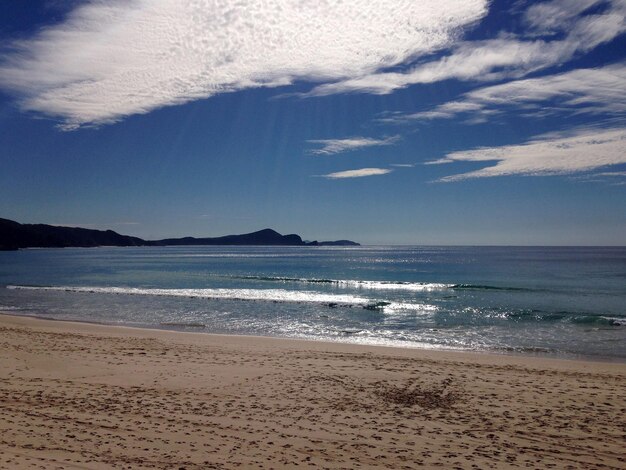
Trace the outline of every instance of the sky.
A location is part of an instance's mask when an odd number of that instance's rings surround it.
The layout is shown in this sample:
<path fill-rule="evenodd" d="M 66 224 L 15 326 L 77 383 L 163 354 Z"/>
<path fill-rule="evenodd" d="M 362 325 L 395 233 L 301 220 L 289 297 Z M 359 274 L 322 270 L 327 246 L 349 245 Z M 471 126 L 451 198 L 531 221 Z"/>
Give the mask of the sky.
<path fill-rule="evenodd" d="M 626 0 L 431 0 L 347 1 L 243 0 L 236 2 L 209 0 L 30 0 L 26 2 L 0 2 L 0 217 L 23 222 L 106 229 L 150 239 L 186 236 L 217 236 L 272 228 L 311 240 L 350 239 L 366 244 L 487 245 L 626 245 Z"/>

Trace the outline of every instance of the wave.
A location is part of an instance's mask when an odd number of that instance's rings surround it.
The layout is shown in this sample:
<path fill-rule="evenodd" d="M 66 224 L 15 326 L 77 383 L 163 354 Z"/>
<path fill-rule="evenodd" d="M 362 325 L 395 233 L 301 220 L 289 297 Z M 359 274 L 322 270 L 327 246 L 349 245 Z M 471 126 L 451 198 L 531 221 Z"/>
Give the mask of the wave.
<path fill-rule="evenodd" d="M 506 291 L 524 291 L 528 292 L 533 291 L 535 289 L 514 287 L 498 286 L 486 285 L 472 284 L 453 284 L 448 287 L 453 289 L 460 290 L 483 290 Z"/>
<path fill-rule="evenodd" d="M 508 352 L 512 353 L 527 354 L 556 354 L 560 351 L 554 348 L 551 348 L 535 346 L 521 346 L 517 347 L 513 346 L 491 346 L 486 348 L 487 350 Z"/>
<path fill-rule="evenodd" d="M 563 322 L 581 325 L 600 326 L 626 326 L 626 317 L 618 317 L 589 313 L 570 312 L 566 311 L 552 312 L 548 312 L 540 310 L 532 310 L 528 311 L 524 311 L 508 313 L 504 316 L 508 319 L 516 321 Z"/>
<path fill-rule="evenodd" d="M 4 312 L 13 311 L 19 311 L 24 310 L 24 308 L 15 306 L 10 306 L 0 305 L 0 311 Z"/>
<path fill-rule="evenodd" d="M 271 282 L 294 283 L 317 284 L 327 284 L 339 287 L 360 289 L 381 290 L 433 291 L 450 289 L 459 290 L 482 290 L 505 291 L 534 291 L 534 289 L 508 286 L 499 286 L 476 284 L 459 283 L 455 284 L 449 283 L 386 281 L 354 280 L 331 279 L 321 278 L 306 278 L 275 276 L 266 276 L 251 275 L 247 276 L 231 276 L 230 278 L 235 279 L 259 281 Z"/>
<path fill-rule="evenodd" d="M 360 307 L 367 310 L 376 311 L 389 311 L 396 312 L 400 310 L 421 311 L 432 311 L 438 308 L 434 306 L 418 303 L 398 303 L 383 301 L 347 294 L 332 294 L 309 291 L 295 291 L 279 289 L 228 289 L 224 288 L 208 289 L 171 289 L 149 288 L 115 287 L 61 286 L 28 286 L 8 285 L 7 289 L 23 290 L 56 291 L 82 293 L 153 296 L 170 297 L 180 297 L 219 300 L 262 301 L 285 303 L 312 303 L 321 304 L 331 308 L 344 307 Z"/>
<path fill-rule="evenodd" d="M 349 280 L 314 278 L 304 278 L 272 276 L 234 276 L 231 278 L 246 280 L 251 280 L 273 282 L 287 282 L 311 284 L 328 284 L 340 287 L 375 290 L 403 290 L 418 291 L 441 290 L 453 287 L 453 284 L 436 283 L 414 282 L 384 281 Z"/>
<path fill-rule="evenodd" d="M 159 324 L 162 326 L 172 327 L 193 328 L 206 328 L 206 325 L 202 323 L 194 322 L 160 322 Z"/>
<path fill-rule="evenodd" d="M 603 316 L 599 315 L 577 315 L 572 317 L 570 321 L 575 324 L 587 325 L 608 326 L 626 326 L 626 318 L 612 317 Z"/>
<path fill-rule="evenodd" d="M 57 286 L 19 286 L 9 285 L 7 289 L 58 291 L 85 293 L 156 296 L 214 299 L 249 300 L 258 300 L 282 302 L 293 302 L 302 303 L 306 302 L 319 303 L 334 303 L 348 305 L 369 305 L 372 301 L 366 298 L 349 295 L 326 294 L 310 291 L 291 291 L 279 289 L 229 289 L 225 288 L 205 289 L 172 289 L 150 288 L 116 287 Z"/>

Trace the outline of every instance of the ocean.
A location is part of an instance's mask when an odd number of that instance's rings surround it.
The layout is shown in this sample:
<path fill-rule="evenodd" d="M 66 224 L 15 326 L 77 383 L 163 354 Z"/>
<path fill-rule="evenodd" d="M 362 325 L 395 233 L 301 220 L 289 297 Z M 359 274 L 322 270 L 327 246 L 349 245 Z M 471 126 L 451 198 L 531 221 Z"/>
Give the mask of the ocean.
<path fill-rule="evenodd" d="M 374 345 L 512 353 L 626 361 L 626 247 L 437 247 L 409 246 L 311 247 L 187 247 L 174 247 L 35 249 L 0 253 L 0 311 L 17 315 L 198 332 L 270 336 Z"/>

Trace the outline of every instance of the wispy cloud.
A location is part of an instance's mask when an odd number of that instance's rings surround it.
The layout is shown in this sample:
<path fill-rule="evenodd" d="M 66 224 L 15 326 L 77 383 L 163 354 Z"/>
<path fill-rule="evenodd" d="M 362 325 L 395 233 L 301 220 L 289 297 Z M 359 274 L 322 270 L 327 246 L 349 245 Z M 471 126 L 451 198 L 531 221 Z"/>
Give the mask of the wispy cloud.
<path fill-rule="evenodd" d="M 517 80 L 498 85 L 481 88 L 465 94 L 458 100 L 442 104 L 430 110 L 406 115 L 393 113 L 378 120 L 385 122 L 400 122 L 408 120 L 425 120 L 453 118 L 462 115 L 468 115 L 474 119 L 500 113 L 509 108 L 516 108 L 526 115 L 540 114 L 545 115 L 566 113 L 573 114 L 600 114 L 616 116 L 626 115 L 626 62 L 593 69 L 579 69 L 564 73 L 529 79 Z"/>
<path fill-rule="evenodd" d="M 603 172 L 599 172 L 570 176 L 570 179 L 580 182 L 602 184 L 612 186 L 621 186 L 626 185 L 626 171 L 607 171 Z"/>
<path fill-rule="evenodd" d="M 601 172 L 596 174 L 597 176 L 616 177 L 626 177 L 626 171 L 617 171 L 615 172 Z"/>
<path fill-rule="evenodd" d="M 458 43 L 450 54 L 440 59 L 420 64 L 405 72 L 376 72 L 331 83 L 321 84 L 302 96 L 318 96 L 354 92 L 378 94 L 387 94 L 414 84 L 431 83 L 450 79 L 488 81 L 509 78 L 519 78 L 529 73 L 563 63 L 602 44 L 608 43 L 626 30 L 626 2 L 622 0 L 556 0 L 531 6 L 524 15 L 528 32 L 521 36 L 503 30 L 498 38 Z M 600 13 L 585 14 L 590 7 L 606 5 Z"/>
<path fill-rule="evenodd" d="M 397 135 L 382 139 L 378 139 L 365 137 L 355 137 L 343 139 L 330 139 L 308 140 L 308 143 L 321 145 L 321 148 L 310 150 L 309 153 L 317 155 L 330 155 L 367 147 L 384 146 L 392 145 L 396 143 L 400 140 L 400 136 Z"/>
<path fill-rule="evenodd" d="M 450 153 L 445 158 L 431 162 L 429 164 L 439 164 L 461 162 L 491 162 L 496 164 L 474 171 L 443 177 L 438 181 L 447 182 L 476 178 L 515 175 L 550 175 L 569 174 L 593 170 L 601 167 L 626 163 L 626 128 L 602 129 L 580 129 L 570 133 L 544 135 L 521 145 L 509 145 L 497 147 L 490 147 Z"/>
<path fill-rule="evenodd" d="M 358 169 L 336 172 L 321 176 L 330 179 L 360 178 L 364 177 L 387 174 L 394 171 L 390 169 L 378 168 L 362 168 Z"/>
<path fill-rule="evenodd" d="M 215 2 L 192 0 L 137 0 L 125 2 L 89 2 L 75 9 L 64 23 L 45 29 L 30 39 L 14 42 L 0 58 L 0 86 L 18 93 L 22 108 L 60 118 L 65 129 L 113 122 L 133 114 L 146 113 L 158 108 L 252 87 L 276 87 L 290 84 L 295 80 L 326 82 L 363 76 L 413 60 L 417 57 L 451 45 L 457 36 L 458 29 L 473 23 L 486 15 L 488 0 L 406 0 L 305 2 L 276 0 L 244 0 L 237 2 Z"/>

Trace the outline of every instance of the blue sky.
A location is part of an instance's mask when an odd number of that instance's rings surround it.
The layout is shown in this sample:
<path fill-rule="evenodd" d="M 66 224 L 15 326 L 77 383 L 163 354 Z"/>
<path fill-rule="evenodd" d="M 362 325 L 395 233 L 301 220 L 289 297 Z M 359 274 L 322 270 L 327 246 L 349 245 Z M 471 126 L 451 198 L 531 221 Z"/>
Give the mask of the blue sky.
<path fill-rule="evenodd" d="M 370 244 L 490 244 L 607 245 L 626 242 L 626 0 L 485 1 L 481 0 L 302 2 L 245 0 L 236 4 L 177 0 L 112 2 L 42 1 L 0 2 L 0 216 L 20 221 L 101 228 L 148 238 L 224 235 L 271 227 L 283 233 L 298 233 L 308 239 L 351 239 Z"/>

